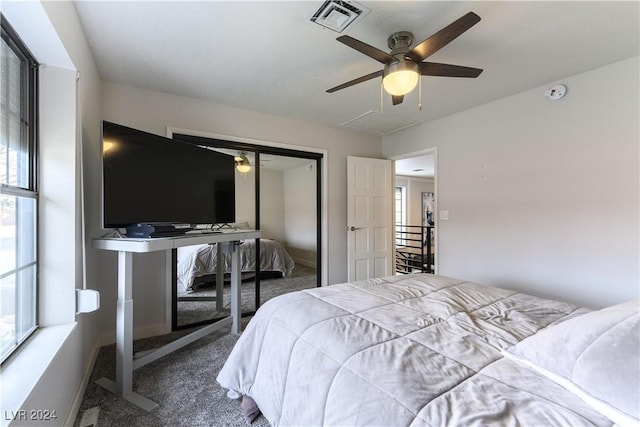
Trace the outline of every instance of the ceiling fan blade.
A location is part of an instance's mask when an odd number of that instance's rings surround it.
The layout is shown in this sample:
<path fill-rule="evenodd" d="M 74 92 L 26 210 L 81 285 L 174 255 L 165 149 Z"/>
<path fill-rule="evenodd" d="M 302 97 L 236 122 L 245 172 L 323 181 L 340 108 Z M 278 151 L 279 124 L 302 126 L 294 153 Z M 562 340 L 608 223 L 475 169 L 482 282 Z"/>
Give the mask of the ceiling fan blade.
<path fill-rule="evenodd" d="M 336 40 L 378 61 L 384 64 L 386 64 L 394 60 L 392 56 L 387 53 L 349 36 L 344 35 L 337 38 Z"/>
<path fill-rule="evenodd" d="M 451 77 L 458 77 L 477 78 L 483 71 L 483 69 L 454 65 L 437 63 L 427 62 L 423 62 L 419 64 L 420 66 L 420 75 Z"/>
<path fill-rule="evenodd" d="M 382 76 L 384 70 L 380 70 L 360 77 L 327 90 L 326 93 L 332 93 L 337 91 L 366 81 L 374 78 Z"/>
<path fill-rule="evenodd" d="M 403 102 L 404 95 L 392 95 L 392 103 L 394 106 L 399 104 Z"/>
<path fill-rule="evenodd" d="M 413 48 L 407 55 L 416 62 L 422 61 L 452 41 L 480 21 L 481 18 L 473 12 L 470 12 L 455 21 L 431 36 Z"/>

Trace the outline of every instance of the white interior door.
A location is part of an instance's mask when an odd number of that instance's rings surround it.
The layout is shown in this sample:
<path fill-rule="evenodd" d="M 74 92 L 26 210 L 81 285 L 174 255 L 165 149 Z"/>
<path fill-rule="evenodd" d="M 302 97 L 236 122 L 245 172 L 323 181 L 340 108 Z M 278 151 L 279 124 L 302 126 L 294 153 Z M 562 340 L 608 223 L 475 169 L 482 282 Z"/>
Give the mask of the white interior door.
<path fill-rule="evenodd" d="M 348 216 L 347 220 L 348 234 L 348 280 L 351 281 L 391 275 L 393 266 L 393 220 L 392 216 L 393 186 L 393 164 L 392 160 L 355 157 L 347 157 L 347 184 Z"/>

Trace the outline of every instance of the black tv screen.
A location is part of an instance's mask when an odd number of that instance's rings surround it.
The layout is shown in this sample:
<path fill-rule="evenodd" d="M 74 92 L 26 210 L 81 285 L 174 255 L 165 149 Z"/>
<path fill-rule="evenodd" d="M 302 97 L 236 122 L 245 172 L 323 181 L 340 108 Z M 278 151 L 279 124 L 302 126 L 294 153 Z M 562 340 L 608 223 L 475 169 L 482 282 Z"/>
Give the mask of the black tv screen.
<path fill-rule="evenodd" d="M 103 121 L 102 135 L 103 139 L 103 228 L 123 228 L 133 224 L 145 223 L 156 224 L 211 224 L 230 223 L 235 221 L 235 165 L 233 156 L 188 143 L 174 140 L 109 122 Z"/>

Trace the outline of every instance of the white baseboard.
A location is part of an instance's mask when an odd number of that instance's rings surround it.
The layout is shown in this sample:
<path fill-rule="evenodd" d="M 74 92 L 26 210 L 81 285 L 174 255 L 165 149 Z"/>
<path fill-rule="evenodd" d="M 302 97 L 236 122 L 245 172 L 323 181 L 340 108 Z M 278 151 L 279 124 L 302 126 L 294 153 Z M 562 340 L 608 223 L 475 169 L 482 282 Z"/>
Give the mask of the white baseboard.
<path fill-rule="evenodd" d="M 79 410 L 88 386 L 99 352 L 100 348 L 100 342 L 96 342 L 96 343 L 90 357 L 90 360 L 86 367 L 81 380 L 79 388 L 75 396 L 66 419 L 63 425 L 71 427 L 75 425 L 75 421 L 78 415 Z"/>
<path fill-rule="evenodd" d="M 317 262 L 315 261 L 308 260 L 291 257 L 294 261 L 296 265 L 297 264 L 311 268 L 317 269 Z"/>

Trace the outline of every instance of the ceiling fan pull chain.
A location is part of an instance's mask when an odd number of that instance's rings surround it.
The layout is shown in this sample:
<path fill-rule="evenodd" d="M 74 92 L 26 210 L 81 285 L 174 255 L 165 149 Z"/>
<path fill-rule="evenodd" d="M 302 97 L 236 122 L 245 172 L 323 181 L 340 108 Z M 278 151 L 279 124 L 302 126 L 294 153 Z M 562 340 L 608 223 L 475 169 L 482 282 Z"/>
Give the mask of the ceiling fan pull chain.
<path fill-rule="evenodd" d="M 421 111 L 422 109 L 422 80 L 420 77 L 419 82 L 419 91 L 418 106 L 418 110 Z"/>
<path fill-rule="evenodd" d="M 382 81 L 381 80 L 380 87 L 380 112 L 383 113 L 384 97 L 384 93 Z"/>

